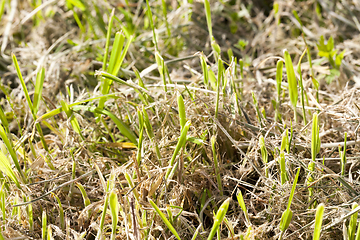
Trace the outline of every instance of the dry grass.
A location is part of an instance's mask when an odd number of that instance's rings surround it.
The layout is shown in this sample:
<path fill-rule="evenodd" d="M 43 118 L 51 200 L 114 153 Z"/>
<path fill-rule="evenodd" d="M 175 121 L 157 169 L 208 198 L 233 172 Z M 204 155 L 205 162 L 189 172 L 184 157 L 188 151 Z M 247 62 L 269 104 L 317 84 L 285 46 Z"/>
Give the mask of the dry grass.
<path fill-rule="evenodd" d="M 205 84 L 198 51 L 205 53 L 208 67 L 218 76 L 218 65 L 209 39 L 203 1 L 167 1 L 167 21 L 164 15 L 161 1 L 150 1 L 158 43 L 158 52 L 164 59 L 169 72 L 166 93 L 156 63 L 152 31 L 146 12 L 146 2 L 130 1 L 128 5 L 114 1 L 78 1 L 85 3 L 85 9 L 73 7 L 85 30 L 81 30 L 65 0 L 43 2 L 46 6 L 37 14 L 28 18 L 36 6 L 30 3 L 39 1 L 5 0 L 5 11 L 0 23 L 1 41 L 0 73 L 1 79 L 0 103 L 9 124 L 7 135 L 17 153 L 22 170 L 27 175 L 27 182 L 22 181 L 17 170 L 13 168 L 21 183 L 20 189 L 1 168 L 0 180 L 3 187 L 0 194 L 1 232 L 4 239 L 79 239 L 111 238 L 112 216 L 107 201 L 111 191 L 115 192 L 119 203 L 119 213 L 115 239 L 176 239 L 175 235 L 169 229 L 151 204 L 150 199 L 169 220 L 181 239 L 191 239 L 198 228 L 198 239 L 207 239 L 214 222 L 214 214 L 227 198 L 232 198 L 217 239 L 278 239 L 281 234 L 279 226 L 282 214 L 286 210 L 291 189 L 298 167 L 300 173 L 291 207 L 293 218 L 282 239 L 312 239 L 316 207 L 322 202 L 325 206 L 321 239 L 345 239 L 351 215 L 352 204 L 360 200 L 358 152 L 359 107 L 360 5 L 357 1 L 344 0 L 340 1 L 279 1 L 279 13 L 274 13 L 272 1 L 237 1 L 211 2 L 213 35 L 220 47 L 225 69 L 224 78 L 228 80 L 224 91 L 220 87 L 218 117 L 215 119 L 217 91 L 216 86 Z M 96 70 L 102 70 L 109 16 L 112 8 L 116 8 L 112 36 L 121 29 L 133 30 L 134 37 L 118 76 L 129 83 L 142 86 L 135 72 L 139 71 L 146 88 L 141 94 L 138 89 L 114 82 L 110 92 L 116 96 L 107 99 L 104 108 L 116 116 L 139 138 L 143 137 L 142 146 L 132 143 L 111 117 L 74 107 L 65 113 L 62 108 L 55 116 L 39 119 L 48 151 L 41 142 L 42 135 L 35 127 L 35 123 L 11 59 L 11 53 L 15 53 L 32 100 L 37 70 L 44 66 L 46 72 L 38 118 L 61 106 L 61 99 L 69 104 L 101 96 L 101 78 Z M 311 70 L 307 56 L 302 59 L 301 70 L 305 95 L 305 123 L 298 86 L 297 122 L 290 102 L 285 68 L 279 108 L 280 118 L 276 119 L 274 102 L 278 99 L 276 87 L 276 63 L 286 47 L 291 55 L 295 68 L 307 44 L 309 48 L 313 65 Z M 186 142 L 175 159 L 174 166 L 169 165 L 183 128 L 178 116 L 180 110 L 177 99 L 180 93 L 184 99 L 186 120 L 191 122 Z M 328 58 L 319 56 L 318 44 L 322 35 L 328 40 L 332 36 L 337 54 L 346 49 L 340 66 L 332 65 Z M 321 147 L 316 159 L 314 172 L 307 168 L 311 161 L 312 117 L 314 112 L 319 114 Z M 281 185 L 279 159 L 283 132 L 292 128 L 293 132 L 289 152 L 285 152 L 287 181 Z M 266 177 L 259 142 L 260 135 L 264 136 L 268 157 L 268 177 Z M 244 63 L 242 77 L 238 61 L 236 73 L 231 69 L 228 48 Z M 341 173 L 339 146 L 343 147 L 345 131 L 347 135 L 345 174 Z M 241 190 L 249 217 L 248 221 L 236 199 Z M 154 134 L 154 139 L 141 121 L 147 121 L 142 109 L 147 112 Z M 45 211 L 47 238 L 42 235 L 42 215 Z M 210 139 L 216 137 L 215 149 L 218 165 L 214 164 L 214 153 Z M 81 104 L 87 107 L 97 107 L 99 99 Z M 311 76 L 319 81 L 319 92 L 315 89 Z M 102 215 L 105 209 L 104 226 L 99 237 Z M 74 119 L 78 122 L 82 135 L 77 134 Z M 293 10 L 300 16 L 302 27 L 294 15 Z M 6 155 L 9 150 L 2 144 L 2 150 Z M 168 179 L 166 172 L 175 167 Z M 32 207 L 33 228 L 29 212 Z M 245 44 L 241 47 L 236 46 L 240 40 Z M 308 182 L 310 174 L 314 182 Z M 60 218 L 63 207 L 64 219 Z M 240 99 L 236 102 L 236 93 Z"/>

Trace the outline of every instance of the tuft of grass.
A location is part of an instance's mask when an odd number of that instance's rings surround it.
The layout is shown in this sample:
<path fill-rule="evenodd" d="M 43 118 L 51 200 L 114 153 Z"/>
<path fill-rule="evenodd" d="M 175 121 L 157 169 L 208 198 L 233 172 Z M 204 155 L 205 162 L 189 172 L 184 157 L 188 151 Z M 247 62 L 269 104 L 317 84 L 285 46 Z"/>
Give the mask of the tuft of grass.
<path fill-rule="evenodd" d="M 115 76 L 117 75 L 124 60 L 127 52 L 131 43 L 133 38 L 131 36 L 127 41 L 125 45 L 126 36 L 121 32 L 117 32 L 115 35 L 115 38 L 108 65 L 107 72 L 112 75 Z M 102 78 L 101 91 L 102 94 L 105 95 L 109 93 L 112 82 L 112 80 L 104 78 Z M 106 98 L 101 98 L 99 102 L 98 106 L 100 109 L 104 108 L 104 105 L 106 101 Z M 107 51 L 105 51 L 106 55 Z"/>

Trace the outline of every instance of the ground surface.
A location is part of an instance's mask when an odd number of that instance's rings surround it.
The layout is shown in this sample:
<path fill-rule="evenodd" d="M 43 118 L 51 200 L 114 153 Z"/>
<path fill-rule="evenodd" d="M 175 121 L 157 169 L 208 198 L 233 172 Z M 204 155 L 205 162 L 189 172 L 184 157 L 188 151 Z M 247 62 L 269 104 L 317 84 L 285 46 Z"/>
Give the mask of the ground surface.
<path fill-rule="evenodd" d="M 222 203 L 230 204 L 217 234 L 218 239 L 313 239 L 316 208 L 325 206 L 320 239 L 355 239 L 357 207 L 360 185 L 358 133 L 359 128 L 360 6 L 359 1 L 339 0 L 278 1 L 275 5 L 272 1 L 210 1 L 213 42 L 210 35 L 203 1 L 150 1 L 151 17 L 145 1 L 23 0 L 1 0 L 1 46 L 0 67 L 1 87 L 0 136 L 3 141 L 0 157 L 1 183 L 0 202 L 1 232 L 3 239 L 207 239 L 214 224 L 214 216 Z M 299 174 L 290 208 L 293 214 L 290 224 L 281 232 L 280 220 L 288 205 L 291 190 L 298 170 Z M 290 53 L 297 82 L 295 89 L 289 89 L 289 62 L 277 71 L 277 63 L 284 61 L 284 48 Z M 120 59 L 121 45 L 115 46 L 122 33 L 125 44 L 133 37 L 118 72 L 111 62 Z M 108 46 L 107 39 L 112 8 L 114 14 Z M 45 71 L 43 87 L 38 87 L 42 67 Z M 316 146 L 317 127 L 321 144 Z M 246 210 L 240 207 L 241 192 Z M 21 70 L 16 71 L 15 56 Z M 119 48 L 118 57 L 110 57 Z M 318 124 L 313 120 L 314 112 L 318 117 Z M 25 85 L 19 80 L 20 71 Z"/>

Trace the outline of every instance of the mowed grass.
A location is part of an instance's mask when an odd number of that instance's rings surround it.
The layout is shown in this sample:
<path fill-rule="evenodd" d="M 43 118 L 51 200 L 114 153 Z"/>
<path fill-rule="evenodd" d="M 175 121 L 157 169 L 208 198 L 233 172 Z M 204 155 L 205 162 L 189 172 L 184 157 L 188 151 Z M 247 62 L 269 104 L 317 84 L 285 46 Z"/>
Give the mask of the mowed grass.
<path fill-rule="evenodd" d="M 0 65 L 1 89 L 0 126 L 0 239 L 301 239 L 360 239 L 360 227 L 358 220 L 359 173 L 357 135 L 359 127 L 358 43 L 360 4 L 353 1 L 215 1 L 86 1 L 82 0 L 48 1 L 34 0 L 28 1 L 0 0 L 0 14 L 2 35 Z"/>

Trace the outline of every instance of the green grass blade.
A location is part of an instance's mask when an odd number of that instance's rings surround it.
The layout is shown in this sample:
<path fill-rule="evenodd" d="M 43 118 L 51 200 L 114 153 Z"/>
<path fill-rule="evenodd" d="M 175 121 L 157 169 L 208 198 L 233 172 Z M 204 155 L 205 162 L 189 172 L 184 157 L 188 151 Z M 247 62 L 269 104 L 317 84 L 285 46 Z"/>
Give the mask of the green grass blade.
<path fill-rule="evenodd" d="M 292 209 L 287 209 L 283 212 L 280 222 L 280 230 L 282 233 L 285 232 L 285 231 L 289 226 L 292 219 L 293 213 L 291 210 Z"/>
<path fill-rule="evenodd" d="M 0 7 L 0 20 L 1 20 L 5 10 L 5 6 L 6 0 L 1 0 Z"/>
<path fill-rule="evenodd" d="M 117 75 L 119 70 L 126 55 L 128 49 L 132 40 L 132 36 L 130 39 L 129 38 L 124 48 L 125 36 L 122 32 L 117 32 L 115 36 L 115 38 L 112 51 L 111 52 L 108 69 L 107 71 L 112 75 L 116 76 Z M 108 79 L 102 79 L 101 92 L 103 95 L 109 93 L 111 84 L 112 84 L 112 81 Z M 101 99 L 99 102 L 99 107 L 103 109 L 106 99 Z"/>
<path fill-rule="evenodd" d="M 292 201 L 295 191 L 299 175 L 300 171 L 300 168 L 298 168 L 293 184 L 289 198 L 288 203 L 287 209 L 290 209 Z"/>
<path fill-rule="evenodd" d="M 169 167 L 166 173 L 165 178 L 167 180 L 174 166 L 175 160 L 182 147 L 185 145 L 186 141 L 187 133 L 191 124 L 191 122 L 189 121 L 187 121 L 184 127 L 181 132 L 177 145 L 171 159 L 169 163 Z"/>
<path fill-rule="evenodd" d="M 268 153 L 266 149 L 264 137 L 261 135 L 259 139 L 259 143 L 262 159 L 265 166 L 265 177 L 268 177 L 268 169 L 267 165 L 268 161 Z"/>
<path fill-rule="evenodd" d="M 216 90 L 217 94 L 216 95 L 215 112 L 215 118 L 219 117 L 218 116 L 218 112 L 220 99 L 220 88 L 222 81 L 224 71 L 225 71 L 223 66 L 223 62 L 220 57 L 218 60 L 218 78 L 216 82 Z"/>
<path fill-rule="evenodd" d="M 149 201 L 152 206 L 163 221 L 168 228 L 174 235 L 178 240 L 181 240 L 180 236 L 178 234 L 175 229 L 166 217 L 157 206 L 151 199 Z"/>
<path fill-rule="evenodd" d="M 356 235 L 355 240 L 360 240 L 360 224 L 358 224 Z"/>
<path fill-rule="evenodd" d="M 287 181 L 286 164 L 286 160 L 285 155 L 283 151 L 282 150 L 278 159 L 280 167 L 280 175 L 281 185 L 282 185 Z"/>
<path fill-rule="evenodd" d="M 69 108 L 89 102 L 103 98 L 117 98 L 116 94 L 112 93 L 113 94 L 108 94 L 100 96 L 87 99 L 77 102 L 67 105 L 69 106 Z M 58 114 L 59 114 L 64 111 L 62 107 L 60 107 L 58 108 L 46 113 L 37 119 L 37 121 L 41 121 L 52 117 Z"/>
<path fill-rule="evenodd" d="M 324 209 L 325 208 L 324 204 L 321 203 L 317 208 L 316 212 L 315 221 L 315 226 L 314 231 L 313 240 L 319 240 L 320 238 L 321 229 L 323 217 Z"/>
<path fill-rule="evenodd" d="M 204 0 L 204 5 L 206 17 L 208 29 L 209 35 L 210 36 L 210 40 L 212 40 L 212 36 L 213 36 L 212 32 L 212 28 L 211 13 L 210 4 L 208 0 Z"/>
<path fill-rule="evenodd" d="M 217 181 L 218 186 L 220 193 L 221 197 L 223 194 L 223 190 L 221 178 L 220 173 L 219 165 L 217 157 L 216 146 L 215 148 L 216 141 L 216 137 L 213 135 L 211 138 L 211 143 L 213 156 L 214 164 L 215 173 Z"/>
<path fill-rule="evenodd" d="M 201 230 L 202 224 L 200 224 L 197 228 L 193 235 L 192 239 L 190 240 L 196 240 L 197 237 L 200 230 Z"/>
<path fill-rule="evenodd" d="M 133 178 L 126 172 L 125 171 L 124 175 L 131 189 L 134 189 L 132 190 L 137 201 L 141 200 L 139 198 L 139 194 L 136 188 L 135 187 L 135 183 L 134 185 Z"/>
<path fill-rule="evenodd" d="M 20 190 L 21 188 L 21 187 L 16 175 L 15 174 L 11 167 L 9 160 L 1 150 L 0 152 L 0 170 L 12 180 Z"/>
<path fill-rule="evenodd" d="M 8 122 L 5 114 L 2 107 L 0 105 L 0 119 L 2 126 L 4 126 L 6 134 L 7 133 L 11 132 L 9 130 L 9 124 Z"/>
<path fill-rule="evenodd" d="M 288 129 L 287 129 L 283 132 L 282 137 L 281 147 L 280 150 L 283 151 L 287 150 L 288 154 L 289 152 L 290 147 L 289 138 Z"/>
<path fill-rule="evenodd" d="M 42 222 L 41 220 L 42 226 L 42 240 L 46 240 L 47 230 L 47 218 L 46 211 L 43 211 L 42 214 Z"/>
<path fill-rule="evenodd" d="M 79 189 L 81 193 L 83 198 L 85 208 L 86 207 L 90 205 L 90 203 L 91 203 L 89 198 L 87 194 L 85 189 L 81 183 L 77 182 L 76 185 Z"/>
<path fill-rule="evenodd" d="M 179 92 L 177 99 L 178 105 L 178 109 L 180 122 L 181 130 L 185 125 L 187 120 L 186 119 L 186 115 L 184 101 L 182 96 Z"/>
<path fill-rule="evenodd" d="M 73 106 L 72 108 L 74 111 L 83 110 L 89 111 L 94 113 L 106 115 L 111 118 L 111 119 L 116 125 L 121 133 L 126 137 L 133 143 L 136 145 L 137 145 L 137 140 L 135 135 L 133 131 L 124 123 L 112 113 L 111 112 L 101 108 L 84 106 L 76 105 L 78 106 Z"/>
<path fill-rule="evenodd" d="M 79 134 L 82 139 L 84 139 L 84 138 L 81 132 L 80 126 L 77 120 L 74 115 L 72 110 L 70 109 L 68 104 L 65 101 L 61 100 L 62 109 L 63 109 L 67 116 L 70 120 L 70 122 L 74 131 Z"/>
<path fill-rule="evenodd" d="M 117 32 L 115 36 L 115 40 L 114 41 L 113 46 L 110 57 L 109 64 L 107 71 L 111 74 L 116 76 L 118 72 L 116 71 L 115 71 L 117 64 L 118 60 L 120 57 L 121 53 L 125 40 L 125 34 L 124 36 L 121 32 Z M 102 81 L 101 91 L 103 95 L 109 93 L 110 86 L 112 82 L 112 81 L 104 79 Z"/>
<path fill-rule="evenodd" d="M 26 212 L 27 210 L 28 218 L 29 226 L 29 230 L 32 231 L 34 230 L 34 221 L 33 212 L 33 208 L 32 204 L 29 204 L 27 207 Z M 32 198 L 28 197 L 27 201 L 31 201 L 31 199 Z"/>
<path fill-rule="evenodd" d="M 20 166 L 20 164 L 17 157 L 15 150 L 14 150 L 12 142 L 9 140 L 7 135 L 3 127 L 0 124 L 0 136 L 2 139 L 14 163 L 16 168 L 21 176 L 25 184 L 27 182 L 26 179 L 25 175 L 22 170 Z"/>
<path fill-rule="evenodd" d="M 132 43 L 133 37 L 131 36 L 127 41 L 124 48 L 122 49 L 120 57 L 117 59 L 116 63 L 112 72 L 109 72 L 113 75 L 116 76 L 118 73 L 127 53 L 131 43 Z"/>
<path fill-rule="evenodd" d="M 143 115 L 140 109 L 138 107 L 137 112 L 137 113 L 139 121 L 139 137 L 138 141 L 137 158 L 137 163 L 139 167 L 141 162 L 142 157 L 143 147 L 143 142 L 144 136 L 143 138 L 145 126 L 144 125 L 144 120 Z"/>
<path fill-rule="evenodd" d="M 208 240 L 212 240 L 219 228 L 221 223 L 223 220 L 227 212 L 231 198 L 228 198 L 228 199 L 224 201 L 222 205 L 220 207 L 216 214 L 214 222 L 210 233 L 207 239 Z"/>
<path fill-rule="evenodd" d="M 98 75 L 108 79 L 109 80 L 114 81 L 132 88 L 141 91 L 143 93 L 148 93 L 148 91 L 144 88 L 140 87 L 140 86 L 129 83 L 124 80 L 121 79 L 113 75 L 102 71 L 98 71 L 97 73 Z M 104 95 L 105 97 L 105 94 Z"/>
<path fill-rule="evenodd" d="M 341 172 L 341 174 L 343 177 L 345 174 L 347 160 L 346 157 L 346 148 L 347 136 L 347 132 L 345 132 L 344 140 L 344 144 L 343 151 L 342 150 L 341 152 L 339 148 L 340 158 Z"/>
<path fill-rule="evenodd" d="M 304 91 L 303 81 L 301 69 L 301 62 L 306 53 L 306 49 L 305 49 L 300 57 L 297 67 L 297 71 L 299 75 L 299 82 L 300 90 L 301 102 L 303 115 L 304 125 L 307 125 L 307 121 L 305 107 L 305 100 Z"/>
<path fill-rule="evenodd" d="M 85 11 L 86 8 L 85 7 L 83 3 L 79 0 L 66 0 L 68 5 L 69 3 L 80 9 L 81 11 Z"/>
<path fill-rule="evenodd" d="M 35 116 L 37 113 L 39 108 L 42 95 L 43 86 L 45 75 L 45 68 L 42 67 L 38 73 L 37 74 L 35 86 L 34 98 L 33 105 L 33 109 Z"/>
<path fill-rule="evenodd" d="M 358 216 L 358 212 L 356 212 L 351 216 L 348 229 L 348 239 L 350 240 L 354 240 L 355 238 L 355 234 L 357 223 Z M 352 210 L 356 209 L 358 206 L 358 205 L 355 201 L 352 205 Z"/>
<path fill-rule="evenodd" d="M 114 16 L 115 9 L 114 8 L 111 12 L 109 19 L 108 28 L 106 37 L 105 54 L 104 52 L 103 64 L 102 68 L 105 72 L 107 69 L 106 65 L 108 60 L 109 49 L 111 37 L 111 32 L 113 24 Z"/>
<path fill-rule="evenodd" d="M 247 223 L 250 227 L 251 224 L 247 209 L 245 203 L 244 198 L 243 200 L 243 196 L 241 192 L 242 191 L 238 191 L 237 198 L 239 204 L 245 216 L 245 218 L 247 222 Z"/>
<path fill-rule="evenodd" d="M 312 130 L 312 134 L 311 149 L 312 161 L 315 162 L 316 157 L 320 150 L 320 145 L 321 143 L 319 133 L 319 122 L 317 113 L 314 113 L 313 116 Z"/>
<path fill-rule="evenodd" d="M 279 109 L 281 98 L 281 87 L 283 71 L 283 61 L 281 60 L 280 59 L 277 63 L 276 77 L 276 81 L 277 97 L 276 117 L 276 121 L 277 120 L 280 113 L 279 114 Z"/>
<path fill-rule="evenodd" d="M 144 125 L 148 136 L 153 146 L 158 159 L 160 166 L 161 164 L 161 154 L 160 149 L 155 139 L 155 135 L 151 124 L 150 121 L 149 117 L 143 105 L 142 112 L 144 121 Z"/>
<path fill-rule="evenodd" d="M 166 78 L 166 69 L 165 65 L 164 60 L 158 51 L 155 52 L 155 57 L 158 68 L 159 73 L 164 85 L 164 91 L 167 92 L 167 90 L 166 83 L 167 85 Z"/>
<path fill-rule="evenodd" d="M 116 236 L 116 229 L 118 221 L 119 205 L 117 195 L 115 191 L 113 189 L 110 194 L 109 201 L 110 210 L 111 214 L 112 221 L 112 225 L 111 240 L 115 240 Z"/>
<path fill-rule="evenodd" d="M 149 2 L 150 1 L 146 0 L 147 8 L 147 14 L 150 24 L 151 30 L 152 28 L 153 37 L 153 41 L 155 46 L 155 50 L 158 50 L 158 46 L 156 37 L 155 28 L 154 26 L 152 13 L 150 7 Z"/>
<path fill-rule="evenodd" d="M 165 0 L 162 0 L 162 11 L 163 9 L 162 13 L 165 20 L 165 21 L 167 32 L 168 37 L 171 37 L 171 29 L 168 21 L 167 12 L 167 4 Z"/>
<path fill-rule="evenodd" d="M 208 88 L 209 80 L 209 73 L 208 66 L 206 62 L 206 59 L 203 53 L 200 56 L 201 65 L 203 73 L 204 83 L 206 88 Z"/>
<path fill-rule="evenodd" d="M 297 82 L 294 70 L 292 61 L 290 55 L 287 50 L 284 50 L 284 54 L 285 64 L 288 82 L 289 93 L 291 104 L 293 105 L 295 113 L 295 122 L 296 120 L 296 109 L 298 97 Z"/>
<path fill-rule="evenodd" d="M 26 85 L 21 73 L 20 68 L 17 61 L 15 54 L 12 54 L 12 59 L 15 66 L 16 71 L 23 89 L 27 102 L 32 114 L 34 115 L 34 111 L 32 102 L 29 95 L 28 91 L 26 87 Z"/>
<path fill-rule="evenodd" d="M 65 223 L 64 214 L 64 210 L 62 206 L 62 204 L 59 198 L 56 194 L 52 193 L 53 197 L 54 196 L 58 203 L 59 208 L 59 212 L 60 224 L 62 230 L 65 230 Z"/>

